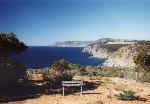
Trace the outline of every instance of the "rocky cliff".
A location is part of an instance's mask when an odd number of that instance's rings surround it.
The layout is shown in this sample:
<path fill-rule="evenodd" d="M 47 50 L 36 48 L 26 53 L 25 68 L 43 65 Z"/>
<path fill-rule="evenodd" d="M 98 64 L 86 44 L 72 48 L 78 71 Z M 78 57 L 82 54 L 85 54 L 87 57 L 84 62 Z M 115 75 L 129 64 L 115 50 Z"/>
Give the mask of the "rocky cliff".
<path fill-rule="evenodd" d="M 101 42 L 97 42 L 99 43 L 94 43 L 86 46 L 83 51 L 86 52 L 87 52 L 93 56 L 93 57 L 98 58 L 107 58 L 116 51 L 120 48 L 124 46 L 124 44 L 108 44 Z"/>
<path fill-rule="evenodd" d="M 107 60 L 103 63 L 104 66 L 108 66 L 113 67 L 111 66 L 118 67 L 131 67 L 129 68 L 133 67 L 131 68 L 135 67 L 135 64 L 133 60 L 134 56 L 136 56 L 138 52 L 139 52 L 141 48 L 140 49 L 138 45 L 128 45 L 123 47 L 122 47 L 117 51 L 110 55 Z"/>
<path fill-rule="evenodd" d="M 139 44 L 115 44 L 99 43 L 93 43 L 95 44 L 91 44 L 84 48 L 84 51 L 89 53 L 94 56 L 92 57 L 101 58 L 107 58 L 107 60 L 102 64 L 103 66 L 118 67 L 135 67 L 135 64 L 133 60 L 134 57 L 143 47 L 144 49 L 143 45 Z"/>

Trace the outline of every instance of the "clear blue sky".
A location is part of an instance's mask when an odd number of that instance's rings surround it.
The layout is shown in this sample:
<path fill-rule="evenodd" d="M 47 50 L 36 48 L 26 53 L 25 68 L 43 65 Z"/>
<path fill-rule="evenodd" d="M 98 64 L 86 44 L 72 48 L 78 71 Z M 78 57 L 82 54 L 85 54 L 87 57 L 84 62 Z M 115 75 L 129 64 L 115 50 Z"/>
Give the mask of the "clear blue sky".
<path fill-rule="evenodd" d="M 96 40 L 100 38 L 109 38 L 138 39 L 150 39 L 150 0 L 0 0 L 0 32 L 4 32 L 8 33 L 13 31 L 21 41 L 28 45 L 49 45 L 53 43 L 58 41 L 77 40 Z"/>

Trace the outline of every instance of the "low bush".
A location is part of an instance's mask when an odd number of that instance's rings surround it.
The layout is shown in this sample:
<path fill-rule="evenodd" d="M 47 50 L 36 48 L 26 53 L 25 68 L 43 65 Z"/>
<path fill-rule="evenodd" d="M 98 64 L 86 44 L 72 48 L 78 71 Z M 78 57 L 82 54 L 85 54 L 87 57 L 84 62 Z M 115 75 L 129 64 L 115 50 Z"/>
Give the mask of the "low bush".
<path fill-rule="evenodd" d="M 117 99 L 122 100 L 135 100 L 137 98 L 133 95 L 136 93 L 131 90 L 127 91 L 125 90 L 121 91 L 124 93 L 115 94 L 114 96 L 118 97 L 117 98 Z"/>
<path fill-rule="evenodd" d="M 121 68 L 109 67 L 104 67 L 98 70 L 96 75 L 98 76 L 102 76 L 103 78 L 103 76 L 110 77 L 123 77 L 123 73 L 122 72 L 126 69 Z"/>
<path fill-rule="evenodd" d="M 68 81 L 72 80 L 72 78 L 73 76 L 66 73 L 62 73 L 64 74 L 59 74 L 55 75 L 57 74 L 53 75 L 48 74 L 50 75 L 44 75 L 43 78 L 46 83 L 47 81 L 47 84 L 49 84 L 53 86 L 54 85 L 56 87 L 60 86 L 58 87 L 60 87 L 62 83 L 62 81 Z"/>
<path fill-rule="evenodd" d="M 128 69 L 124 68 L 112 67 L 102 67 L 104 68 L 100 68 L 96 70 L 94 70 L 96 74 L 96 76 L 109 77 L 115 77 L 126 78 L 136 80 L 138 80 L 142 82 L 150 82 L 150 72 L 144 71 L 145 70 L 141 71 L 143 70 L 139 71 L 138 71 L 135 69 Z"/>
<path fill-rule="evenodd" d="M 58 61 L 56 61 L 54 62 L 52 66 L 52 67 L 54 70 L 62 72 L 66 70 L 70 70 L 69 65 L 67 61 L 63 59 L 62 59 Z"/>
<path fill-rule="evenodd" d="M 85 69 L 85 66 L 84 66 L 77 64 L 69 64 L 69 68 L 74 70 L 78 70 Z"/>
<path fill-rule="evenodd" d="M 114 89 L 117 91 L 124 91 L 124 89 L 120 87 Z"/>
<path fill-rule="evenodd" d="M 139 81 L 144 82 L 150 82 L 150 72 L 143 72 L 142 74 L 138 79 Z"/>
<path fill-rule="evenodd" d="M 142 50 L 133 58 L 134 62 L 137 66 L 137 70 L 141 70 L 150 71 L 150 47 L 146 48 Z"/>
<path fill-rule="evenodd" d="M 52 66 L 52 69 L 51 67 L 47 68 L 46 67 L 44 72 L 47 73 L 43 75 L 43 79 L 50 84 L 57 85 L 55 86 L 60 86 L 62 82 L 63 81 L 67 81 L 72 80 L 73 76 L 72 72 L 71 74 L 71 68 L 70 70 L 68 62 L 63 59 L 58 61 L 57 62 L 56 60 Z"/>
<path fill-rule="evenodd" d="M 68 76 L 70 79 L 72 75 L 73 78 L 74 75 L 79 76 L 90 76 L 88 77 L 94 76 L 111 77 L 115 77 L 126 78 L 136 80 L 138 80 L 142 82 L 150 82 L 150 72 L 144 71 L 138 71 L 135 69 L 131 69 L 115 67 L 109 67 L 93 66 L 83 66 L 76 64 L 69 64 L 64 66 L 67 66 L 67 68 L 62 70 L 60 69 L 61 70 L 56 70 L 52 67 L 50 67 L 39 69 L 30 69 L 27 71 L 34 70 L 36 74 L 42 74 L 48 76 L 52 76 L 50 75 L 56 76 L 60 76 L 61 79 L 64 76 Z M 46 77 L 45 79 L 47 79 Z M 58 79 L 57 77 L 56 79 Z"/>

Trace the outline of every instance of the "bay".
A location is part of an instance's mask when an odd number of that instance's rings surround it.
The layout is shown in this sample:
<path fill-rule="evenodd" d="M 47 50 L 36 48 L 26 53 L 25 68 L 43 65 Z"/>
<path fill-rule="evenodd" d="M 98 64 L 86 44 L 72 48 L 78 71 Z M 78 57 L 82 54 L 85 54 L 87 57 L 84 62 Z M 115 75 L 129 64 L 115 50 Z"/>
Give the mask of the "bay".
<path fill-rule="evenodd" d="M 25 51 L 20 54 L 16 54 L 11 56 L 14 60 L 19 62 L 25 66 L 25 67 L 30 68 L 42 68 L 50 66 L 55 62 L 53 61 L 57 61 L 61 59 L 65 59 L 66 60 L 70 63 L 75 64 L 79 64 L 85 66 L 95 66 L 99 65 L 105 61 L 105 59 L 103 59 L 91 58 L 91 55 L 87 53 L 83 52 L 82 53 L 83 47 L 58 47 L 42 46 L 29 46 Z"/>

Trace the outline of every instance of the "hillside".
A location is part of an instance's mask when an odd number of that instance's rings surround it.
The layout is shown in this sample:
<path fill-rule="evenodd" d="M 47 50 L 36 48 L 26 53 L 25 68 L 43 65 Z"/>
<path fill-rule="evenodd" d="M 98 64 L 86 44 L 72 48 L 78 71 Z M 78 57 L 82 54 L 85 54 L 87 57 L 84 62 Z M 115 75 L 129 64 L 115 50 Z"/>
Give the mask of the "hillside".
<path fill-rule="evenodd" d="M 146 47 L 150 45 L 146 44 L 141 43 L 143 42 L 134 43 L 133 45 L 133 42 L 123 42 L 123 44 L 116 44 L 119 42 L 112 42 L 104 43 L 101 42 L 97 43 L 91 44 L 84 48 L 84 52 L 86 52 L 90 53 L 93 57 L 100 58 L 107 58 L 107 60 L 102 64 L 105 66 L 109 66 L 113 67 L 111 66 L 120 67 L 135 67 L 135 64 L 133 60 L 134 56 L 136 56 L 136 55 L 140 50 L 145 48 Z M 110 44 L 111 43 L 113 44 Z M 125 44 L 126 43 L 128 44 Z M 130 43 L 132 44 L 129 44 Z"/>
<path fill-rule="evenodd" d="M 90 53 L 93 57 L 98 58 L 107 58 L 116 51 L 120 48 L 124 46 L 124 44 L 108 44 L 100 42 L 96 43 L 94 43 L 89 45 L 85 47 L 83 51 L 86 52 Z"/>
<path fill-rule="evenodd" d="M 110 55 L 106 61 L 103 65 L 105 66 L 109 66 L 122 67 L 135 67 L 135 64 L 133 60 L 134 56 L 136 56 L 136 55 L 140 50 L 139 46 L 140 47 L 141 46 L 133 45 L 129 45 L 122 47 L 117 51 Z"/>

